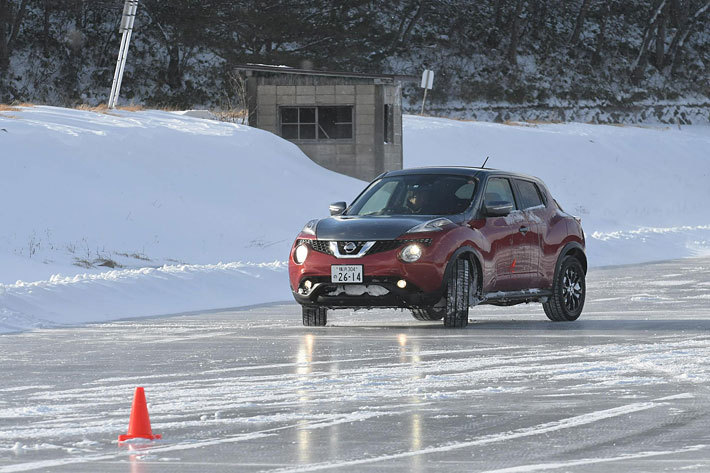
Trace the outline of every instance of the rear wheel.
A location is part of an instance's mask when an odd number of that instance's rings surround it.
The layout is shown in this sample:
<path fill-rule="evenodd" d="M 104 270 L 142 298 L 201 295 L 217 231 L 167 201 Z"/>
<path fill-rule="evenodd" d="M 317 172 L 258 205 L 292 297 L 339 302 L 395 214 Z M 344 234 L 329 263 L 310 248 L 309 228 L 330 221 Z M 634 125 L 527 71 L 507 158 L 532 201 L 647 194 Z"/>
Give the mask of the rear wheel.
<path fill-rule="evenodd" d="M 325 326 L 327 322 L 327 308 L 318 307 L 302 306 L 302 310 L 303 326 Z"/>
<path fill-rule="evenodd" d="M 580 315 L 584 306 L 586 291 L 585 276 L 583 268 L 579 260 L 573 257 L 565 257 L 562 262 L 558 273 L 553 284 L 553 293 L 547 302 L 543 303 L 543 308 L 548 318 L 553 321 L 575 321 Z"/>
<path fill-rule="evenodd" d="M 441 320 L 444 316 L 444 310 L 432 307 L 423 308 L 411 309 L 412 315 L 416 320 L 423 321 L 434 321 Z"/>
<path fill-rule="evenodd" d="M 468 322 L 468 317 L 469 303 L 472 283 L 475 279 L 471 271 L 470 263 L 464 259 L 457 259 L 453 264 L 452 270 L 447 281 L 446 304 L 444 315 L 444 326 L 451 328 L 462 328 L 467 326 Z"/>

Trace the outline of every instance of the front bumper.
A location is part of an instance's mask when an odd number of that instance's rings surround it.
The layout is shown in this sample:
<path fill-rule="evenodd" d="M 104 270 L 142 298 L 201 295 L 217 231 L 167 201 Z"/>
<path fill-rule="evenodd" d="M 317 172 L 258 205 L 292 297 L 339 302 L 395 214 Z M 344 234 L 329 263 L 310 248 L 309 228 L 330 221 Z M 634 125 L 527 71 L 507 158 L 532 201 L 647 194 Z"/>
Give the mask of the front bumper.
<path fill-rule="evenodd" d="M 415 308 L 433 306 L 442 298 L 443 291 L 439 289 L 431 292 L 424 292 L 410 282 L 404 289 L 398 287 L 395 282 L 401 278 L 365 276 L 363 284 L 353 284 L 341 285 L 330 282 L 330 277 L 312 277 L 305 278 L 312 282 L 311 289 L 306 289 L 301 283 L 296 291 L 292 291 L 295 300 L 302 305 L 314 305 L 331 308 Z"/>

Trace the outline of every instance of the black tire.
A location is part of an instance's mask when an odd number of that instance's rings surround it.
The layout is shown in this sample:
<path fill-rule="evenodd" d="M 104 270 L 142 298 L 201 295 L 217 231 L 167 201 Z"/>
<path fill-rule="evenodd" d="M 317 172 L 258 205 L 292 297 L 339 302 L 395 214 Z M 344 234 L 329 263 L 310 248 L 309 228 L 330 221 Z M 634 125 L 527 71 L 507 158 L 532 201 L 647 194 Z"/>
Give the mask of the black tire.
<path fill-rule="evenodd" d="M 412 315 L 416 320 L 423 321 L 436 321 L 441 320 L 444 316 L 444 311 L 433 307 L 423 308 L 411 309 Z"/>
<path fill-rule="evenodd" d="M 325 326 L 327 322 L 327 309 L 322 307 L 316 307 L 302 306 L 302 317 L 304 326 Z"/>
<path fill-rule="evenodd" d="M 554 280 L 552 289 L 553 293 L 547 302 L 543 303 L 543 308 L 548 318 L 552 321 L 575 321 L 580 315 L 584 306 L 586 291 L 585 274 L 582 266 L 578 259 L 570 256 L 563 259 L 560 266 L 559 271 Z"/>
<path fill-rule="evenodd" d="M 452 270 L 447 280 L 446 299 L 446 306 L 444 314 L 444 326 L 448 328 L 463 328 L 467 326 L 468 322 L 469 298 L 472 279 L 470 264 L 466 259 L 457 259 L 453 264 Z"/>

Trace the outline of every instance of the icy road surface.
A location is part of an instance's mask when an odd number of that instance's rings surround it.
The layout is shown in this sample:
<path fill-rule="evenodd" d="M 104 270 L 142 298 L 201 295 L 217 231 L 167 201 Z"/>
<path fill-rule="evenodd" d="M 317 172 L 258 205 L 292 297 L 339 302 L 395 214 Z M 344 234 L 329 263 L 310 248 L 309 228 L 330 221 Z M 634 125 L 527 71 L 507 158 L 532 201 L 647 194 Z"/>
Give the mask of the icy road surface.
<path fill-rule="evenodd" d="M 710 259 L 692 259 L 665 263 L 594 270 L 589 276 L 589 301 L 581 319 L 574 323 L 550 323 L 538 304 L 505 309 L 480 307 L 471 311 L 472 324 L 465 330 L 443 330 L 439 325 L 416 322 L 405 312 L 336 312 L 327 328 L 309 329 L 300 326 L 300 310 L 295 304 L 30 332 L 0 337 L 0 472 L 33 471 L 169 472 L 216 471 L 485 471 L 508 472 L 559 471 L 710 471 Z M 115 439 L 126 430 L 133 390 L 140 385 L 146 389 L 154 431 L 165 439 L 147 446 L 118 447 Z"/>

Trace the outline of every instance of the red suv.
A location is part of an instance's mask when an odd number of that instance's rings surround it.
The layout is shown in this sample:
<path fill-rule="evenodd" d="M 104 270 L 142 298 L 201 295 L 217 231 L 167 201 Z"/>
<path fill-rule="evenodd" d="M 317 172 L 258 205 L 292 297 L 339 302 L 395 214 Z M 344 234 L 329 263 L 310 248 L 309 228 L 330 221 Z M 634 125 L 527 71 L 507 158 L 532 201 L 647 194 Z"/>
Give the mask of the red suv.
<path fill-rule="evenodd" d="M 302 306 L 303 324 L 307 326 L 326 325 L 328 309 L 385 307 L 410 309 L 415 319 L 426 321 L 443 320 L 445 327 L 465 327 L 468 322 L 468 308 L 480 304 L 509 305 L 540 301 L 548 318 L 554 321 L 572 321 L 579 317 L 585 301 L 585 278 L 587 267 L 584 236 L 580 221 L 562 210 L 541 180 L 525 175 L 482 168 L 444 167 L 411 169 L 387 172 L 379 176 L 348 207 L 344 201 L 330 205 L 331 217 L 308 222 L 294 242 L 289 259 L 290 284 L 294 297 Z"/>

